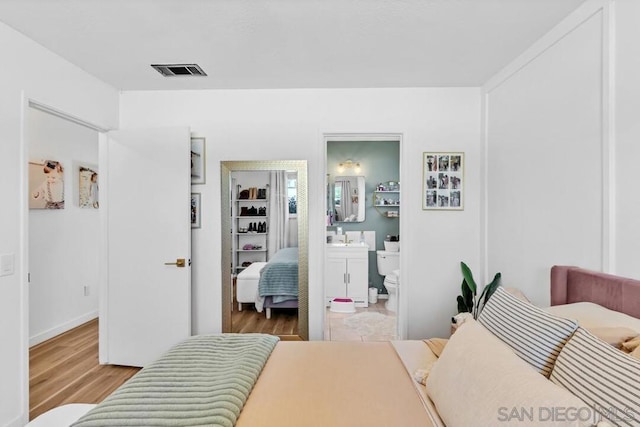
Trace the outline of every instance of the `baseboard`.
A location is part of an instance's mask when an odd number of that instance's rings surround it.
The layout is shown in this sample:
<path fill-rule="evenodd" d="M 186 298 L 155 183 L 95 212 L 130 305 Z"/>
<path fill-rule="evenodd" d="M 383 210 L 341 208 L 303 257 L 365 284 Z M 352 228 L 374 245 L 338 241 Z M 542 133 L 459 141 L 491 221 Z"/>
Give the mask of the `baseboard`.
<path fill-rule="evenodd" d="M 388 300 L 389 297 L 388 294 L 378 294 L 378 299 Z"/>
<path fill-rule="evenodd" d="M 98 311 L 96 310 L 85 314 L 62 324 L 43 332 L 30 337 L 29 342 L 29 346 L 31 347 L 47 340 L 76 327 L 82 324 L 94 319 L 98 317 Z"/>
<path fill-rule="evenodd" d="M 24 426 L 26 421 L 23 419 L 25 418 L 29 419 L 28 418 L 27 416 L 22 416 L 22 415 L 8 422 L 5 426 L 6 427 L 20 427 Z"/>

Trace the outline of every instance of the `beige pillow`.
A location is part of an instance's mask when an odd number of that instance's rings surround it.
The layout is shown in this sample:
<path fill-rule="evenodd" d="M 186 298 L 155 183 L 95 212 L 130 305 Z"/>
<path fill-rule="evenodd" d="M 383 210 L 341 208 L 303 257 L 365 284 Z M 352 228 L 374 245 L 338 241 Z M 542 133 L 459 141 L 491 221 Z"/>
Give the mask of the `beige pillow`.
<path fill-rule="evenodd" d="M 448 427 L 529 425 L 560 426 L 574 426 L 591 425 L 591 410 L 579 399 L 567 391 L 550 382 L 519 357 L 507 346 L 476 321 L 468 321 L 451 337 L 438 360 L 431 369 L 426 382 L 427 393 L 435 405 L 441 418 Z M 567 413 L 564 417 L 550 419 L 556 408 Z M 580 412 L 573 410 L 567 408 L 580 408 Z"/>
<path fill-rule="evenodd" d="M 636 331 L 626 327 L 588 327 L 587 329 L 595 336 L 605 342 L 619 349 L 623 348 L 623 343 L 627 342 L 634 338 L 639 336 L 640 334 Z"/>
<path fill-rule="evenodd" d="M 438 338 L 433 338 L 429 339 L 423 340 L 436 357 L 440 357 L 440 356 L 446 345 L 448 341 L 448 339 Z"/>
<path fill-rule="evenodd" d="M 517 288 L 513 287 L 505 287 L 504 290 L 521 300 L 529 303 L 531 302 L 521 290 Z"/>

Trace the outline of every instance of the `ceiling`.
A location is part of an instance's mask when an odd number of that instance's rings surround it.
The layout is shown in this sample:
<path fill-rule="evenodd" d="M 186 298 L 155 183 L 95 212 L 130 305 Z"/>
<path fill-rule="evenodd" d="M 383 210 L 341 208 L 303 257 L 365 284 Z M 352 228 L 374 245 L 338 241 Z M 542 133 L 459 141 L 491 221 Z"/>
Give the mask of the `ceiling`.
<path fill-rule="evenodd" d="M 584 0 L 0 0 L 0 20 L 96 77 L 121 90 L 308 88 L 415 87 L 480 86 L 581 4 Z M 198 63 L 208 77 L 163 77 L 149 66 L 153 63 Z"/>

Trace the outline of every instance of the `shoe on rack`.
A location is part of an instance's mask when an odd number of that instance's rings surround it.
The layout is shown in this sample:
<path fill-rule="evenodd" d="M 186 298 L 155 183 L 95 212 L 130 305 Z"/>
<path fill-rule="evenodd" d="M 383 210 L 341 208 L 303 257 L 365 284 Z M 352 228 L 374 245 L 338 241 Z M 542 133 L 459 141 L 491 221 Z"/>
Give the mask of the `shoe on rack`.
<path fill-rule="evenodd" d="M 249 214 L 248 208 L 246 207 L 241 207 L 240 217 L 241 216 L 248 216 Z"/>
<path fill-rule="evenodd" d="M 249 199 L 249 190 L 242 190 L 239 195 L 238 198 L 239 199 Z"/>

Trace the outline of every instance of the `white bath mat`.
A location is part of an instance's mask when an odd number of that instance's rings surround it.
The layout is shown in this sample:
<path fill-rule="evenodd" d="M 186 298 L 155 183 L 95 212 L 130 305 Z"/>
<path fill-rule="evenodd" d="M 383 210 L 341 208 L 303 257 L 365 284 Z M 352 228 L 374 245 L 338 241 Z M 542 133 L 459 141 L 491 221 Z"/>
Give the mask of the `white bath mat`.
<path fill-rule="evenodd" d="M 348 317 L 344 319 L 344 325 L 352 329 L 362 336 L 390 336 L 392 337 L 396 335 L 396 318 L 392 316 L 388 316 L 377 312 L 362 312 Z"/>

